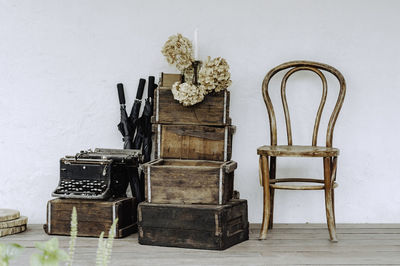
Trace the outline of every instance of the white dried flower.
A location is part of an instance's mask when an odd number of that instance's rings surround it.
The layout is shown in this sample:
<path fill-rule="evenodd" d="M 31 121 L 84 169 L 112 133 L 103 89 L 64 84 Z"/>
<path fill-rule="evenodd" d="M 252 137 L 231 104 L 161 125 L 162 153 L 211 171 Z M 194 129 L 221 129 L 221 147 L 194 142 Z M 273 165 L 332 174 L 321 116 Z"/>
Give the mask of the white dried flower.
<path fill-rule="evenodd" d="M 74 205 L 73 208 L 71 215 L 70 237 L 69 248 L 69 257 L 66 265 L 68 266 L 72 266 L 73 262 L 74 255 L 75 249 L 76 241 L 78 230 L 77 213 L 76 208 Z"/>
<path fill-rule="evenodd" d="M 199 83 L 204 86 L 208 93 L 214 90 L 217 92 L 221 91 L 227 88 L 231 85 L 232 81 L 230 79 L 229 65 L 225 59 L 220 57 L 211 60 L 209 56 L 199 72 Z"/>
<path fill-rule="evenodd" d="M 187 38 L 178 33 L 179 34 L 170 36 L 164 45 L 161 51 L 166 58 L 169 64 L 175 64 L 178 70 L 182 71 L 190 66 L 194 60 L 193 53 L 192 45 L 191 41 Z"/>
<path fill-rule="evenodd" d="M 189 106 L 194 105 L 204 100 L 204 97 L 207 93 L 204 86 L 200 86 L 198 87 L 192 84 L 188 83 L 183 83 L 177 82 L 175 83 L 174 83 L 171 90 L 173 94 L 175 100 L 177 100 L 182 104 L 185 106 Z"/>

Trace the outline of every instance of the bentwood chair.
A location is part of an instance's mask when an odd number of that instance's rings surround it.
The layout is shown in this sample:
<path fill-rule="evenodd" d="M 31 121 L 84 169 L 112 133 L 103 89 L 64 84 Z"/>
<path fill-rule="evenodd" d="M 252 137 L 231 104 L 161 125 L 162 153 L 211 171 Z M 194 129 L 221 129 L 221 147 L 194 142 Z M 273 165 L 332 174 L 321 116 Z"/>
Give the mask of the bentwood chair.
<path fill-rule="evenodd" d="M 339 149 L 332 147 L 333 130 L 345 96 L 346 87 L 344 78 L 340 72 L 334 68 L 328 65 L 320 63 L 305 61 L 292 61 L 280 65 L 272 69 L 265 77 L 262 86 L 262 91 L 269 117 L 271 145 L 259 147 L 256 152 L 259 155 L 260 173 L 264 196 L 263 201 L 264 205 L 262 226 L 260 234 L 260 239 L 265 239 L 267 235 L 267 230 L 272 229 L 273 225 L 274 193 L 275 189 L 298 190 L 324 190 L 325 194 L 325 202 L 327 223 L 331 241 L 337 242 L 334 205 L 334 189 L 337 185 L 335 181 L 336 180 L 337 158 L 339 154 Z M 294 73 L 302 70 L 315 72 L 320 78 L 322 82 L 322 95 L 321 99 L 315 120 L 311 146 L 298 146 L 292 144 L 292 134 L 290 118 L 288 106 L 286 98 L 286 84 L 289 77 Z M 276 178 L 276 157 L 319 157 L 323 159 L 323 170 L 324 174 L 323 178 L 318 179 L 308 178 Z M 337 101 L 328 124 L 326 134 L 326 146 L 317 146 L 317 137 L 322 111 L 324 107 L 327 95 L 327 81 L 321 70 L 332 73 L 338 80 L 340 85 L 340 89 Z M 269 82 L 276 73 L 288 70 L 281 81 L 281 97 L 285 116 L 288 145 L 277 145 L 277 129 L 274 109 L 269 94 Z M 294 185 L 287 182 L 306 183 L 317 183 L 310 185 Z"/>

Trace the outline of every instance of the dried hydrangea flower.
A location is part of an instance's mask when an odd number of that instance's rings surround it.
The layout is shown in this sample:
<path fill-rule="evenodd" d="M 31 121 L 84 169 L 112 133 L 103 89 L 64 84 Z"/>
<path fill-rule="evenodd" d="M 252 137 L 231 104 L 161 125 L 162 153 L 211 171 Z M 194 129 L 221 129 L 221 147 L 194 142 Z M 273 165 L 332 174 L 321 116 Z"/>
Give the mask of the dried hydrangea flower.
<path fill-rule="evenodd" d="M 175 100 L 177 100 L 182 104 L 185 106 L 189 106 L 194 105 L 204 100 L 205 93 L 206 94 L 207 94 L 205 89 L 203 85 L 198 87 L 192 84 L 188 83 L 183 83 L 177 82 L 175 83 L 174 83 L 171 90 L 173 94 Z"/>
<path fill-rule="evenodd" d="M 221 91 L 227 88 L 231 85 L 232 81 L 230 79 L 229 65 L 225 59 L 220 57 L 211 60 L 209 56 L 203 66 L 199 72 L 199 83 L 204 86 L 208 93 L 214 90 L 217 92 Z"/>
<path fill-rule="evenodd" d="M 170 36 L 164 45 L 161 51 L 166 58 L 169 64 L 175 64 L 178 70 L 182 71 L 190 66 L 194 60 L 193 56 L 193 52 L 192 45 L 191 41 L 187 38 L 178 33 L 179 34 Z"/>

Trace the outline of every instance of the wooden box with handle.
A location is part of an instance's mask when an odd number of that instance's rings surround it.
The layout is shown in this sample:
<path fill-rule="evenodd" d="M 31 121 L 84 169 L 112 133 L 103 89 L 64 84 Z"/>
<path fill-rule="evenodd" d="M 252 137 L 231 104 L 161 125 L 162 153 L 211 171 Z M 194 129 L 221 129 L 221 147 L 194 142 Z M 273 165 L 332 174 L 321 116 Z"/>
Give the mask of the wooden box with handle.
<path fill-rule="evenodd" d="M 181 81 L 182 77 L 180 74 L 172 74 L 162 73 L 158 88 L 155 91 L 155 98 L 152 123 L 162 124 L 193 125 L 224 126 L 232 124 L 229 115 L 230 94 L 227 89 L 220 92 L 213 92 L 205 96 L 205 99 L 201 102 L 193 106 L 184 106 L 174 99 L 171 90 L 172 85 L 176 82 Z"/>
<path fill-rule="evenodd" d="M 163 204 L 141 203 L 138 208 L 139 244 L 190 248 L 216 250 L 222 250 L 249 239 L 249 229 L 247 204 L 247 200 L 233 200 L 224 205 L 203 205 L 187 204 L 183 205 L 169 204 Z"/>
<path fill-rule="evenodd" d="M 121 238 L 129 235 L 137 231 L 137 203 L 135 198 L 127 198 L 121 198 L 104 200 L 68 199 L 54 199 L 47 202 L 47 222 L 44 226 L 45 233 L 52 235 L 70 235 L 71 215 L 73 207 L 77 209 L 78 232 L 78 236 L 98 237 L 104 231 L 104 236 L 107 237 L 111 226 L 114 220 L 118 218 L 115 234 L 115 238 Z"/>
<path fill-rule="evenodd" d="M 156 203 L 193 204 L 224 204 L 231 200 L 233 193 L 234 171 L 237 167 L 237 163 L 232 161 L 224 162 L 196 160 L 159 159 L 145 164 L 145 179 L 147 202 Z"/>
<path fill-rule="evenodd" d="M 230 161 L 232 154 L 232 143 L 233 135 L 236 129 L 234 126 L 227 126 L 219 127 L 199 125 L 182 125 L 160 124 L 154 124 L 153 127 L 154 136 L 155 158 L 158 159 L 162 158 L 167 159 L 180 159 L 203 160 L 226 161 Z"/>

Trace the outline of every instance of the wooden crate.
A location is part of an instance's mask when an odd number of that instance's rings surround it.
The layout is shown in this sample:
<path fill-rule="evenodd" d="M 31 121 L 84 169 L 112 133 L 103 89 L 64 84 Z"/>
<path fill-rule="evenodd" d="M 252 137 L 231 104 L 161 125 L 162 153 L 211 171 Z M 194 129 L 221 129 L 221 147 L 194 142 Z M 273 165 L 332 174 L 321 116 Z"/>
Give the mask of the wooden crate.
<path fill-rule="evenodd" d="M 138 219 L 139 243 L 146 245 L 169 246 L 175 247 L 205 249 L 216 250 L 222 250 L 249 239 L 249 233 L 247 207 L 247 200 L 233 200 L 225 205 L 183 205 L 144 203 L 139 204 L 138 211 Z"/>
<path fill-rule="evenodd" d="M 236 128 L 233 126 L 218 127 L 195 125 L 176 125 L 154 124 L 152 129 L 155 133 L 154 141 L 155 143 L 155 159 L 164 158 L 202 160 L 227 161 L 231 160 L 232 150 L 232 136 L 234 133 Z"/>
<path fill-rule="evenodd" d="M 181 124 L 204 125 L 223 126 L 231 124 L 231 120 L 229 117 L 229 109 L 230 93 L 226 90 L 216 93 L 215 92 L 208 94 L 202 102 L 192 106 L 184 106 L 174 99 L 170 87 L 158 87 L 155 92 L 154 115 L 152 118 L 152 123 L 171 124 Z"/>
<path fill-rule="evenodd" d="M 159 159 L 143 165 L 145 172 L 145 178 L 147 201 L 152 203 L 201 204 L 223 204 L 232 199 L 233 191 L 234 171 L 237 167 L 237 163 L 233 161 L 225 162 L 191 160 Z"/>
<path fill-rule="evenodd" d="M 116 238 L 121 238 L 133 233 L 137 230 L 137 203 L 135 198 L 120 198 L 118 199 L 110 199 L 105 201 L 101 200 L 64 199 L 55 199 L 48 201 L 47 208 L 47 223 L 44 227 L 46 233 L 53 235 L 70 235 L 70 226 L 72 209 L 74 205 L 77 211 L 78 225 L 78 236 L 83 236 L 98 237 L 103 230 L 106 238 L 113 221 L 118 218 L 115 235 Z"/>
<path fill-rule="evenodd" d="M 223 126 L 232 124 L 229 115 L 230 95 L 229 91 L 225 90 L 218 93 L 214 93 L 208 94 L 202 102 L 192 106 L 184 106 L 174 99 L 171 90 L 172 85 L 176 82 L 182 82 L 182 75 L 176 74 L 161 73 L 159 85 L 155 92 L 154 116 L 152 118 L 152 123 L 171 124 L 181 124 L 204 125 Z"/>
<path fill-rule="evenodd" d="M 166 73 L 162 72 L 161 75 L 159 82 L 159 87 L 172 87 L 172 85 L 176 82 L 181 82 L 182 80 L 182 75 L 180 74 L 176 74 Z"/>

